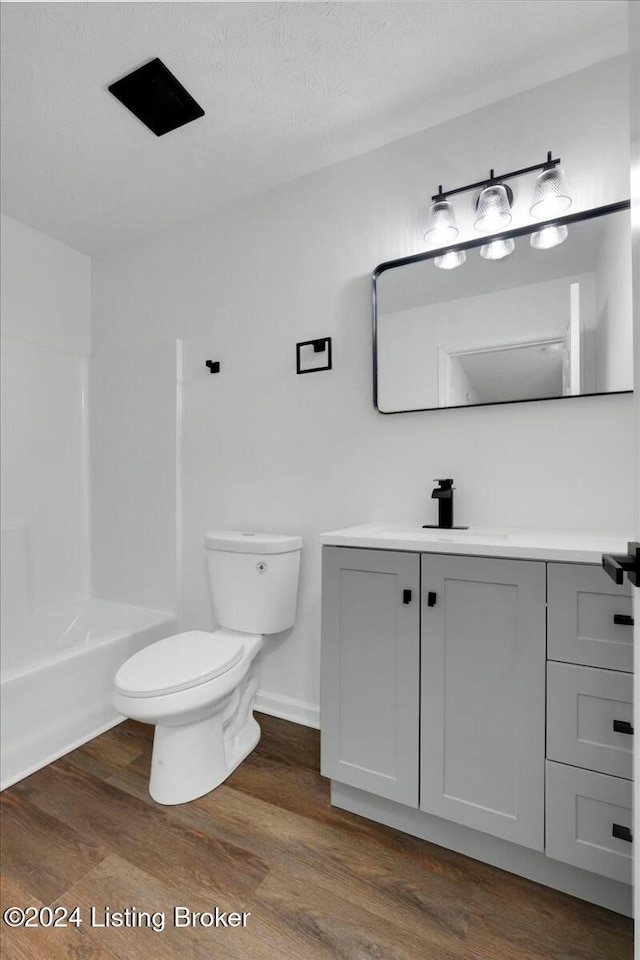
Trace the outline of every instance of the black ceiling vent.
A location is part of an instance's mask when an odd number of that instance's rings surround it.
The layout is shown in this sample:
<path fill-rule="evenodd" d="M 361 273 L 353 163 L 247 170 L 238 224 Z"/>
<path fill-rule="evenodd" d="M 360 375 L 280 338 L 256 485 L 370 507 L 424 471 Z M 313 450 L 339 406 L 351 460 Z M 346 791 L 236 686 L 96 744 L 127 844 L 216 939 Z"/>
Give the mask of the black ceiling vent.
<path fill-rule="evenodd" d="M 108 86 L 111 93 L 155 134 L 159 137 L 204 115 L 204 111 L 158 57 Z"/>

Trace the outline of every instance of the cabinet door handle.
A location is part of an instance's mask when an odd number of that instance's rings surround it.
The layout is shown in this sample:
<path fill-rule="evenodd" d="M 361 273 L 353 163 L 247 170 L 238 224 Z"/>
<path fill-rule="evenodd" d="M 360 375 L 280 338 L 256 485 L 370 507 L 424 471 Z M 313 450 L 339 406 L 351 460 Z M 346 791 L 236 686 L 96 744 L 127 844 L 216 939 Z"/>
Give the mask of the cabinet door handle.
<path fill-rule="evenodd" d="M 614 624 L 619 625 L 634 626 L 635 621 L 633 617 L 629 615 L 615 614 L 613 618 Z"/>
<path fill-rule="evenodd" d="M 407 604 L 411 603 L 412 599 L 412 590 L 410 589 L 404 589 L 403 592 L 403 604 Z"/>
<path fill-rule="evenodd" d="M 430 607 L 434 607 L 436 603 L 437 596 L 436 592 L 429 591 L 427 595 L 427 605 Z"/>
<path fill-rule="evenodd" d="M 631 830 L 627 827 L 614 823 L 612 826 L 612 836 L 618 839 L 624 840 L 631 843 L 633 839 Z"/>
<path fill-rule="evenodd" d="M 631 735 L 634 733 L 634 729 L 631 723 L 627 721 L 622 721 L 613 719 L 613 728 L 614 732 Z"/>
<path fill-rule="evenodd" d="M 624 581 L 624 570 L 619 561 L 620 561 L 621 557 L 612 555 L 603 555 L 602 560 L 602 565 L 604 570 L 617 585 L 622 585 Z"/>
<path fill-rule="evenodd" d="M 606 573 L 620 586 L 623 582 L 625 572 L 631 584 L 635 586 L 640 586 L 640 542 L 628 542 L 627 547 L 628 553 L 623 555 L 602 555 L 602 565 Z"/>

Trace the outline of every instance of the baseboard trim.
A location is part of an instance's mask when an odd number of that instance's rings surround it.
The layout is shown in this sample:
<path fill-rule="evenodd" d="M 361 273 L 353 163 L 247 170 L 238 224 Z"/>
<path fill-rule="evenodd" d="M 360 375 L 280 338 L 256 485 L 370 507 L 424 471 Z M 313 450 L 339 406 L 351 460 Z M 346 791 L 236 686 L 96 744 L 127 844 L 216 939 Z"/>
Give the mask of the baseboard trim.
<path fill-rule="evenodd" d="M 627 916 L 633 916 L 632 890 L 630 886 L 548 858 L 543 853 L 503 840 L 376 796 L 331 780 L 331 804 L 354 813 L 536 882 Z"/>
<path fill-rule="evenodd" d="M 319 707 L 315 705 L 284 696 L 263 691 L 259 691 L 256 698 L 254 709 L 267 715 L 287 720 L 306 726 L 319 729 L 320 725 L 319 714 Z"/>

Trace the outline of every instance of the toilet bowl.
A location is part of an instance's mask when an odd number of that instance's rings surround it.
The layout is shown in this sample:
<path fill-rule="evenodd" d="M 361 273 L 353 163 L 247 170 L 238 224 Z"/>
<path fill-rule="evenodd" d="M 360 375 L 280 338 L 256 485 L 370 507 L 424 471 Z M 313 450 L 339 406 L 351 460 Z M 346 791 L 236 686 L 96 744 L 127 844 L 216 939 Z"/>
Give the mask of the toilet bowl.
<path fill-rule="evenodd" d="M 126 717 L 155 725 L 149 792 L 153 799 L 162 804 L 177 804 L 196 799 L 219 786 L 257 745 L 261 732 L 252 712 L 259 685 L 261 652 L 269 635 L 292 627 L 295 617 L 301 538 L 287 535 L 249 534 L 224 531 L 209 534 L 205 537 L 214 609 L 220 628 L 212 632 L 192 631 L 168 637 L 143 649 L 124 663 L 116 674 L 113 704 Z"/>

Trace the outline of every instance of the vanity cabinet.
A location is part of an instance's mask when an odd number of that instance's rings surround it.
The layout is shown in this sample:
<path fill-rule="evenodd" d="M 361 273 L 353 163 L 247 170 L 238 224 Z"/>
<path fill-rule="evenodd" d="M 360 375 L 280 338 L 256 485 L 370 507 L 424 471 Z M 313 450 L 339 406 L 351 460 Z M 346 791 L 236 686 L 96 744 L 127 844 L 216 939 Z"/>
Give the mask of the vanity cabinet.
<path fill-rule="evenodd" d="M 421 703 L 421 758 L 420 808 L 429 813 L 538 850 L 544 849 L 545 673 L 545 563 L 516 560 L 422 554 Z"/>
<path fill-rule="evenodd" d="M 501 550 L 515 552 L 514 540 L 507 548 L 496 534 L 468 543 L 477 553 L 452 552 L 453 537 L 373 524 L 329 534 L 323 550 L 322 661 L 321 715 L 322 773 L 332 779 L 332 803 L 577 895 L 627 912 L 632 863 L 633 635 L 631 585 L 615 586 L 596 561 L 601 552 L 620 552 L 616 543 L 549 534 L 550 545 L 541 545 L 539 534 L 522 535 L 523 558 L 499 555 Z"/>
<path fill-rule="evenodd" d="M 419 754 L 419 691 L 420 557 L 414 553 L 324 547 L 323 555 L 322 739 L 321 774 L 407 806 L 418 808 Z"/>

